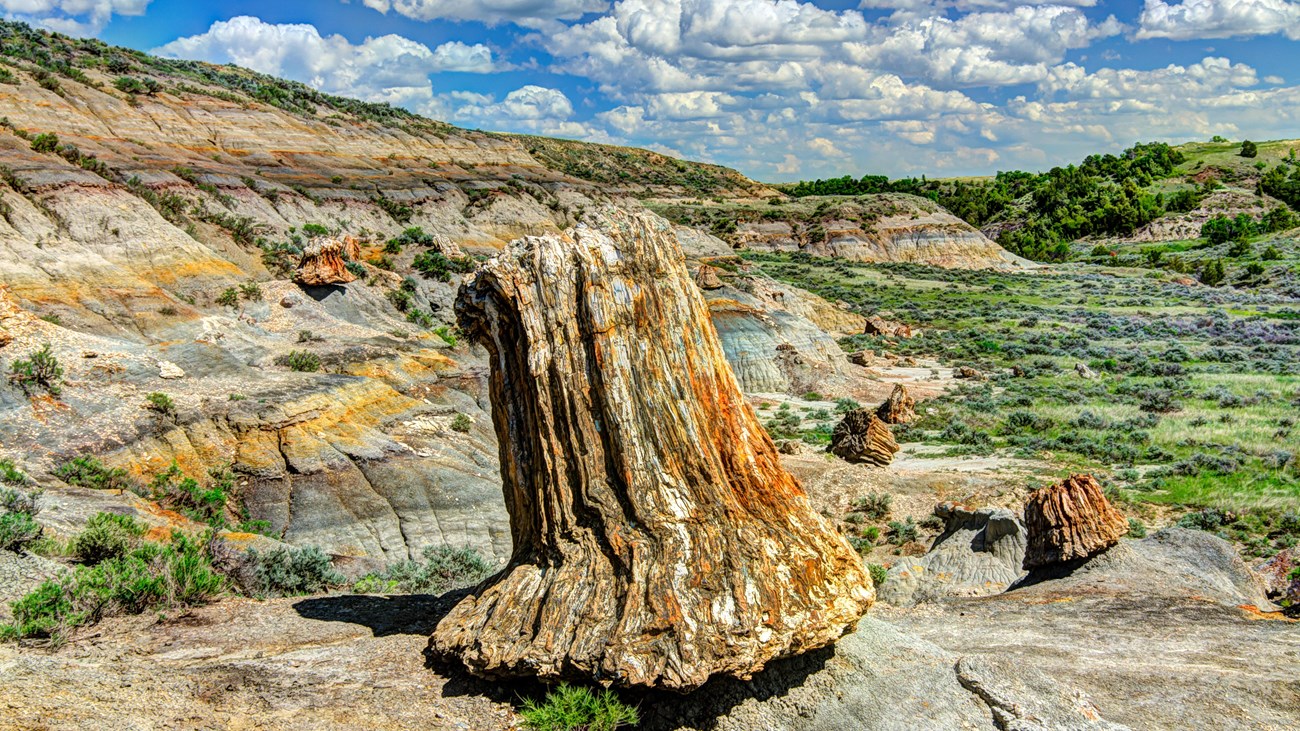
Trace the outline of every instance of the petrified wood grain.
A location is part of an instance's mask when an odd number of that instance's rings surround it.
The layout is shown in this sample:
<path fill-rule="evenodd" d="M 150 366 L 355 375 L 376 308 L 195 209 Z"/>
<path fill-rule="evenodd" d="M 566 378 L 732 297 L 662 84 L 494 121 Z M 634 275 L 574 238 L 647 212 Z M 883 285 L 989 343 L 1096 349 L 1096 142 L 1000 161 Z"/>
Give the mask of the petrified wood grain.
<path fill-rule="evenodd" d="M 829 451 L 839 457 L 851 462 L 862 462 L 883 466 L 890 464 L 899 448 L 888 425 L 874 412 L 868 408 L 859 408 L 847 413 L 833 430 Z"/>
<path fill-rule="evenodd" d="M 1038 489 L 1027 498 L 1023 517 L 1029 539 L 1023 566 L 1027 570 L 1089 557 L 1115 545 L 1128 529 L 1127 520 L 1107 500 L 1099 483 L 1090 475 L 1072 475 L 1058 484 Z"/>
<path fill-rule="evenodd" d="M 853 548 L 812 509 L 799 483 L 780 466 L 775 447 L 745 403 L 667 222 L 649 214 L 606 210 L 597 215 L 597 226 L 583 225 L 562 234 L 521 239 L 485 265 L 462 289 L 456 305 L 461 328 L 490 351 L 492 404 L 515 552 L 506 569 L 453 608 L 434 630 L 429 647 L 438 656 L 456 658 L 480 676 L 576 677 L 620 684 L 690 690 L 718 673 L 747 677 L 772 660 L 829 644 L 851 627 L 875 599 L 873 589 Z"/>

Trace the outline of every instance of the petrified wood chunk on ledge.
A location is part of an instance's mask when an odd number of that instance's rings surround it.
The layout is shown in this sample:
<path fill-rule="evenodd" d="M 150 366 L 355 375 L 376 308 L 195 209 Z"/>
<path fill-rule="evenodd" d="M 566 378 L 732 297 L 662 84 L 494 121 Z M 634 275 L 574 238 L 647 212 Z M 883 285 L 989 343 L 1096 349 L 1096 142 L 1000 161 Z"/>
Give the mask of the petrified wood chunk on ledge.
<path fill-rule="evenodd" d="M 854 625 L 875 597 L 856 552 L 811 507 L 799 483 L 780 466 L 776 449 L 743 399 L 670 228 L 656 216 L 608 209 L 598 214 L 596 227 L 583 225 L 559 235 L 523 238 L 481 268 L 459 293 L 457 311 L 461 328 L 490 351 L 490 390 L 515 553 L 504 571 L 454 607 L 433 632 L 429 647 L 436 656 L 457 659 L 480 677 L 570 677 L 689 691 L 719 672 L 746 678 L 772 660 L 829 644 Z"/>
<path fill-rule="evenodd" d="M 1090 475 L 1073 475 L 1058 484 L 1038 489 L 1027 498 L 1024 514 L 1028 543 L 1023 566 L 1028 570 L 1090 557 L 1116 544 L 1128 529 L 1127 520 L 1107 500 L 1099 483 Z"/>
<path fill-rule="evenodd" d="M 308 286 L 318 286 L 349 283 L 355 280 L 356 276 L 346 268 L 346 258 L 355 258 L 359 256 L 359 244 L 351 237 L 342 238 L 322 237 L 309 242 L 305 249 L 293 279 L 296 283 Z"/>
<path fill-rule="evenodd" d="M 892 462 L 894 455 L 900 449 L 889 426 L 870 408 L 860 408 L 848 412 L 834 428 L 828 450 L 833 454 L 847 461 L 868 463 L 886 467 Z"/>

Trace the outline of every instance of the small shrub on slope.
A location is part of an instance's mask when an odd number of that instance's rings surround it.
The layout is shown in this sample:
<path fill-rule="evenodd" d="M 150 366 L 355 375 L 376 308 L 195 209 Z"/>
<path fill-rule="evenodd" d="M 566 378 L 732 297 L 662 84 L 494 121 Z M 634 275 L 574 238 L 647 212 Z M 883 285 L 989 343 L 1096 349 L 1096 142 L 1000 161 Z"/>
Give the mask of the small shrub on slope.
<path fill-rule="evenodd" d="M 531 699 L 526 701 L 521 711 L 525 727 L 531 731 L 614 731 L 619 728 L 638 724 L 640 719 L 636 708 L 624 703 L 609 689 L 594 691 L 585 687 L 561 684 L 547 694 L 545 701 L 539 703 Z"/>

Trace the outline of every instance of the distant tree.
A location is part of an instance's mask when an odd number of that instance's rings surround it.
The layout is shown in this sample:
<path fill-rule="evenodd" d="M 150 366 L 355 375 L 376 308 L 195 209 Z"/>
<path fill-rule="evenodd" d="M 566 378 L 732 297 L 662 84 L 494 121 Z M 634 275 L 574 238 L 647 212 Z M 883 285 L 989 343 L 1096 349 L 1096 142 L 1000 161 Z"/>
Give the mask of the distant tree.
<path fill-rule="evenodd" d="M 1211 142 L 1218 143 L 1225 143 L 1229 141 L 1226 138 L 1220 135 L 1215 135 L 1211 138 Z"/>
<path fill-rule="evenodd" d="M 1251 141 L 1247 140 L 1242 143 L 1239 155 L 1245 158 L 1254 158 L 1258 155 L 1257 145 Z"/>
<path fill-rule="evenodd" d="M 1207 263 L 1201 271 L 1199 275 L 1199 280 L 1204 284 L 1208 286 L 1216 286 L 1223 282 L 1226 277 L 1222 261 L 1218 259 L 1214 259 Z"/>

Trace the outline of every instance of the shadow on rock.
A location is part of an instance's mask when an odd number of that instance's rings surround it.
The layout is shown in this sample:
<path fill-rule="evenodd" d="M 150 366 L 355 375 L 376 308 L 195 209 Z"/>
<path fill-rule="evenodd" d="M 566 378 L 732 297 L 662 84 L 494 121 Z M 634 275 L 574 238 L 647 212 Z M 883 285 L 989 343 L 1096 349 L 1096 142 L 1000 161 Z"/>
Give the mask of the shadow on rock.
<path fill-rule="evenodd" d="M 341 595 L 303 599 L 292 606 L 300 616 L 313 620 L 350 623 L 368 627 L 376 637 L 381 637 L 402 634 L 427 636 L 450 609 L 467 591 L 462 590 L 438 596 L 430 595 Z"/>

